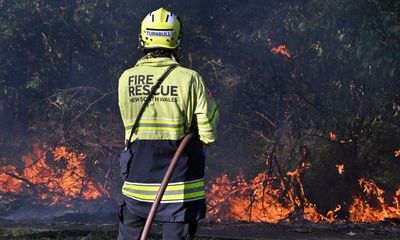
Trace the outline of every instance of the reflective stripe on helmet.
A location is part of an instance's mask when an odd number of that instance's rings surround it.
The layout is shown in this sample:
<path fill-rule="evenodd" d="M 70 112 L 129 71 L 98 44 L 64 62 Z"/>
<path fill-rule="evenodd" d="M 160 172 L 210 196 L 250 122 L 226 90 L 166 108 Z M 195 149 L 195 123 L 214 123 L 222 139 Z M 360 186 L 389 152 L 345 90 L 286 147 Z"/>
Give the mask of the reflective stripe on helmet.
<path fill-rule="evenodd" d="M 172 25 L 174 23 L 175 19 L 175 18 L 171 12 L 170 11 L 166 18 L 166 22 Z"/>
<path fill-rule="evenodd" d="M 199 180 L 187 181 L 185 182 L 169 183 L 162 198 L 161 203 L 167 203 L 184 202 L 193 201 L 205 198 L 204 183 L 204 179 L 197 179 Z M 132 198 L 139 201 L 148 202 L 153 202 L 159 189 L 161 184 L 158 183 L 152 184 L 139 183 L 125 182 L 122 189 L 123 194 L 128 197 Z"/>

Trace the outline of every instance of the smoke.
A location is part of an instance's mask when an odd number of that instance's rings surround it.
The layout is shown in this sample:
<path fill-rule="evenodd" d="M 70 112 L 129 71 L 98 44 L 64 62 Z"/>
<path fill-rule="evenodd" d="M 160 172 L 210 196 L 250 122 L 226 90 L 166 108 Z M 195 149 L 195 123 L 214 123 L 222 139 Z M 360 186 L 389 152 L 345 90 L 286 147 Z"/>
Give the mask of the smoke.
<path fill-rule="evenodd" d="M 181 17 L 183 24 L 182 47 L 179 52 L 183 66 L 191 67 L 202 75 L 218 104 L 221 114 L 218 142 L 208 149 L 207 174 L 212 178 L 223 173 L 236 174 L 239 170 L 255 175 L 266 168 L 265 161 L 272 149 L 276 148 L 279 160 L 284 168 L 291 169 L 299 157 L 299 147 L 305 145 L 311 146 L 311 157 L 319 168 L 311 174 L 313 188 L 324 189 L 322 182 L 337 178 L 335 165 L 339 156 L 356 170 L 380 166 L 368 172 L 390 185 L 397 184 L 399 167 L 393 159 L 393 153 L 399 141 L 398 125 L 387 106 L 393 106 L 393 87 L 398 81 L 398 60 L 395 35 L 397 10 L 388 3 L 334 3 L 317 2 L 247 1 L 150 1 L 133 1 L 77 2 L 73 4 L 58 1 L 20 4 L 11 2 L 1 3 L 4 10 L 0 17 L 0 65 L 0 160 L 2 165 L 18 165 L 19 157 L 28 151 L 32 143 L 44 143 L 52 146 L 67 145 L 88 155 L 89 165 L 100 162 L 90 173 L 98 177 L 107 175 L 106 181 L 114 196 L 118 194 L 118 170 L 114 162 L 116 153 L 123 144 L 123 129 L 117 102 L 117 81 L 123 70 L 133 66 L 143 53 L 137 48 L 140 23 L 146 14 L 163 6 Z M 353 140 L 352 144 L 335 146 L 325 135 L 334 130 L 340 138 Z M 271 53 L 271 49 L 284 44 L 291 57 Z M 352 178 L 357 180 L 364 173 L 356 172 Z M 323 201 L 328 202 L 324 197 L 313 196 Z M 325 209 L 331 209 L 337 205 L 333 203 Z M 372 18 L 365 19 L 365 12 Z M 328 171 L 333 177 L 326 178 Z"/>

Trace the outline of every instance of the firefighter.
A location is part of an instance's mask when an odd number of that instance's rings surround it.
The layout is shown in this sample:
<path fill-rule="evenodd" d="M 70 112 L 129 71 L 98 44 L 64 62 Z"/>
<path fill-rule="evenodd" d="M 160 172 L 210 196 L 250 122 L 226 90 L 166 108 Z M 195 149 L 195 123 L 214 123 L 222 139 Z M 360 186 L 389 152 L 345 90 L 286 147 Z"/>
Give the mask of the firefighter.
<path fill-rule="evenodd" d="M 124 201 L 120 209 L 120 223 L 118 239 L 139 239 L 152 203 L 168 166 L 183 137 L 191 131 L 196 136 L 189 142 L 180 158 L 163 197 L 154 220 L 163 223 L 163 239 L 193 239 L 197 226 L 198 220 L 204 218 L 206 210 L 205 204 L 204 173 L 205 156 L 203 148 L 215 141 L 217 123 L 219 119 L 219 112 L 212 96 L 205 86 L 203 79 L 196 71 L 180 66 L 177 56 L 177 50 L 180 45 L 182 34 L 182 25 L 179 17 L 163 8 L 161 8 L 148 14 L 141 23 L 141 30 L 139 39 L 144 55 L 135 66 L 124 71 L 119 80 L 118 93 L 120 111 L 125 129 L 125 139 L 128 139 L 137 115 L 144 101 L 150 92 L 151 88 L 168 67 L 174 64 L 179 64 L 166 78 L 154 96 L 139 122 L 138 128 L 131 140 L 131 147 L 134 155 L 122 188 Z"/>

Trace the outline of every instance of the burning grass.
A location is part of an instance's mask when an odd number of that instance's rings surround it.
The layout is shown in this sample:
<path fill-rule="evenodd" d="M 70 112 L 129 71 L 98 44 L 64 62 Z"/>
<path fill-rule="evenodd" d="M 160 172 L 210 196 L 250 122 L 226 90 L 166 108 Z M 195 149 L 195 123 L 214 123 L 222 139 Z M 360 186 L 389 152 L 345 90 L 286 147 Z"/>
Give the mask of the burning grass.
<path fill-rule="evenodd" d="M 338 203 L 335 208 L 325 213 L 319 212 L 317 206 L 307 198 L 302 180 L 305 171 L 311 166 L 307 160 L 308 152 L 305 148 L 304 156 L 294 171 L 288 171 L 284 176 L 275 176 L 270 172 L 263 172 L 248 181 L 244 175 L 237 176 L 234 180 L 230 180 L 227 175 L 222 175 L 211 182 L 207 193 L 208 205 L 208 220 L 217 222 L 228 221 L 262 222 L 275 223 L 299 219 L 303 219 L 313 222 L 324 222 L 328 223 L 345 221 L 360 222 L 377 222 L 389 219 L 400 219 L 400 188 L 391 196 L 386 195 L 384 190 L 377 185 L 373 180 L 365 178 L 359 180 L 359 191 L 354 193 L 352 202 L 348 204 Z M 22 156 L 22 167 L 7 165 L 0 167 L 0 200 L 4 202 L 10 196 L 29 197 L 35 201 L 30 203 L 45 206 L 73 208 L 80 205 L 84 205 L 85 201 L 92 200 L 110 198 L 108 190 L 100 183 L 94 180 L 88 175 L 86 158 L 84 154 L 71 151 L 66 146 L 60 146 L 53 149 L 35 144 L 32 152 Z M 344 164 L 336 164 L 338 174 L 343 175 L 345 168 Z M 345 211 L 349 213 L 348 219 L 338 217 L 338 211 Z M 331 141 L 339 141 L 336 134 L 332 133 L 328 136 Z"/>
<path fill-rule="evenodd" d="M 30 192 L 39 203 L 47 206 L 62 205 L 70 207 L 79 200 L 94 200 L 102 197 L 109 198 L 109 192 L 103 185 L 95 181 L 88 176 L 86 169 L 86 157 L 84 154 L 70 151 L 64 146 L 60 146 L 53 149 L 47 146 L 41 146 L 37 143 L 33 147 L 33 152 L 22 156 L 23 168 L 11 165 L 0 167 L 0 200 L 8 194 L 18 195 Z"/>
<path fill-rule="evenodd" d="M 338 218 L 336 213 L 344 207 L 340 204 L 334 209 L 324 214 L 319 213 L 315 204 L 311 203 L 305 195 L 303 186 L 300 176 L 302 169 L 297 169 L 292 172 L 288 172 L 286 177 L 282 178 L 274 177 L 269 177 L 264 173 L 260 173 L 250 181 L 246 181 L 244 176 L 240 175 L 233 180 L 229 180 L 228 175 L 223 175 L 215 179 L 208 192 L 208 203 L 210 207 L 208 213 L 208 217 L 217 221 L 239 221 L 275 223 L 283 221 L 287 221 L 294 217 L 303 218 L 312 222 L 333 222 L 347 220 Z M 361 192 L 353 197 L 353 201 L 350 205 L 347 210 L 350 214 L 349 220 L 353 222 L 376 222 L 391 218 L 395 218 L 400 219 L 400 187 L 396 192 L 391 201 L 384 198 L 384 192 L 373 180 L 362 178 L 359 182 Z"/>

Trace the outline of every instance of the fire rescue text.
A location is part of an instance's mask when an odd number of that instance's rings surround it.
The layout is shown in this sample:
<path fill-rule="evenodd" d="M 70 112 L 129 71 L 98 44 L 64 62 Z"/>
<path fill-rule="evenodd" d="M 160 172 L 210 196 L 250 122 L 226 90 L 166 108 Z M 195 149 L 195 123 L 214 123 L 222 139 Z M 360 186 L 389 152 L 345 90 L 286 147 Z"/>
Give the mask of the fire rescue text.
<path fill-rule="evenodd" d="M 149 95 L 154 84 L 154 75 L 133 75 L 128 78 L 128 83 L 129 87 L 128 88 L 130 100 L 131 102 L 144 101 L 145 97 L 139 97 L 141 96 L 145 96 Z M 162 96 L 162 98 L 153 98 L 156 100 L 167 102 L 177 102 L 178 90 L 178 86 L 166 85 L 162 84 L 159 88 L 154 95 L 157 96 Z"/>

